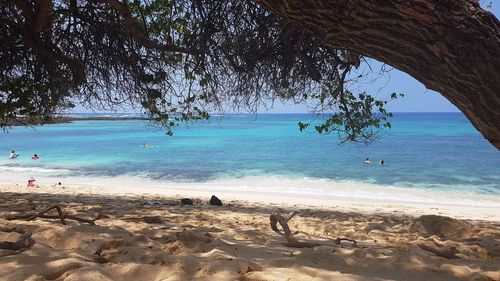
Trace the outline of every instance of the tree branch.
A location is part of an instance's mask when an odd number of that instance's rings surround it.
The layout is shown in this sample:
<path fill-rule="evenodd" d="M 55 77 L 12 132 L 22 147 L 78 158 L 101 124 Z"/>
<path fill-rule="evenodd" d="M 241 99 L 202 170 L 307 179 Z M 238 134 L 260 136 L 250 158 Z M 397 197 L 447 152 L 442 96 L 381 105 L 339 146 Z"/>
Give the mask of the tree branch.
<path fill-rule="evenodd" d="M 52 4 L 52 0 L 39 0 L 34 2 L 37 3 L 37 11 L 36 15 L 31 24 L 33 31 L 39 33 L 42 31 L 46 31 L 48 27 L 52 24 L 49 23 L 53 9 Z"/>
<path fill-rule="evenodd" d="M 0 232 L 16 232 L 20 234 L 21 234 L 17 241 L 15 242 L 10 242 L 6 241 L 0 242 L 0 249 L 5 249 L 18 251 L 30 248 L 36 242 L 31 238 L 32 234 L 32 233 L 21 228 L 17 227 L 6 227 L 0 226 Z"/>
<path fill-rule="evenodd" d="M 22 28 L 22 35 L 24 43 L 30 48 L 32 48 L 35 53 L 39 58 L 41 62 L 48 66 L 50 71 L 54 71 L 60 63 L 66 64 L 72 72 L 73 80 L 73 86 L 77 87 L 85 81 L 85 69 L 83 63 L 74 58 L 67 56 L 60 52 L 53 42 L 44 42 L 40 35 L 43 30 L 50 29 L 50 25 L 49 20 L 53 10 L 51 0 L 40 0 L 37 12 L 28 0 L 10 0 L 15 6 L 21 10 L 24 17 L 24 24 Z"/>
<path fill-rule="evenodd" d="M 12 220 L 25 219 L 28 221 L 38 218 L 59 219 L 63 225 L 67 225 L 65 219 L 70 219 L 89 224 L 90 225 L 95 225 L 95 220 L 100 219 L 104 215 L 98 214 L 94 220 L 81 218 L 76 216 L 63 213 L 61 207 L 58 205 L 51 205 L 39 212 L 34 214 L 19 214 L 6 216 L 7 220 Z M 56 209 L 58 214 L 57 216 L 51 215 L 44 215 L 49 211 L 53 209 Z"/>
<path fill-rule="evenodd" d="M 202 53 L 198 50 L 195 50 L 177 46 L 173 45 L 167 45 L 156 42 L 147 38 L 144 30 L 141 30 L 139 26 L 136 22 L 127 4 L 123 3 L 118 0 L 92 0 L 94 1 L 110 5 L 118 14 L 124 18 L 125 22 L 124 27 L 129 31 L 131 36 L 141 45 L 147 48 L 154 49 L 166 52 L 176 52 L 195 55 Z"/>

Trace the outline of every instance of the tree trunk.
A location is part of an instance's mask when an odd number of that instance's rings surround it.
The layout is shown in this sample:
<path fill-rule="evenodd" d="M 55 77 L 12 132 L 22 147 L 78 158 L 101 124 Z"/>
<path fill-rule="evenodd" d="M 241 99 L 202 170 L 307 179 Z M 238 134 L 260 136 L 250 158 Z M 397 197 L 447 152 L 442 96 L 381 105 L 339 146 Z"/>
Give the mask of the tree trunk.
<path fill-rule="evenodd" d="M 477 0 L 325 0 L 321 1 L 309 0 L 253 0 L 270 11 L 281 16 L 301 28 L 315 35 L 333 47 L 345 48 L 386 63 L 411 75 L 422 83 L 428 88 L 439 92 L 461 110 L 490 143 L 500 150 L 500 59 L 500 23 L 494 15 L 480 8 Z"/>

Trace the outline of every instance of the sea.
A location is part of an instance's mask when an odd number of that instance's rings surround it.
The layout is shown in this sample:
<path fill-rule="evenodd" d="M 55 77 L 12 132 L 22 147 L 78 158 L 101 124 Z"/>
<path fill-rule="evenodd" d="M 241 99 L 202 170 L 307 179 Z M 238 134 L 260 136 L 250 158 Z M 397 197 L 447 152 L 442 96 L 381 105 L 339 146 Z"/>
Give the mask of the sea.
<path fill-rule="evenodd" d="M 338 185 L 361 186 L 369 193 L 371 187 L 395 187 L 401 189 L 431 190 L 449 193 L 493 195 L 500 195 L 500 152 L 484 139 L 461 113 L 396 113 L 391 121 L 392 129 L 379 132 L 377 140 L 370 144 L 356 143 L 341 143 L 335 134 L 321 135 L 311 130 L 300 133 L 297 122 L 316 122 L 325 117 L 308 114 L 229 114 L 213 116 L 209 121 L 185 124 L 175 128 L 173 136 L 168 136 L 163 129 L 145 120 L 85 120 L 89 117 L 132 117 L 126 114 L 72 114 L 82 119 L 74 122 L 31 127 L 12 127 L 0 134 L 0 173 L 5 174 L 20 172 L 37 177 L 47 175 L 58 178 L 84 177 L 97 178 L 129 177 L 165 183 L 180 183 L 203 187 L 204 182 L 258 190 L 272 189 L 276 192 L 316 192 L 335 193 Z M 20 155 L 12 161 L 7 157 L 13 149 Z M 30 159 L 33 154 L 40 156 L 38 160 Z M 371 164 L 364 163 L 366 158 L 371 160 Z M 379 164 L 383 158 L 384 165 Z"/>

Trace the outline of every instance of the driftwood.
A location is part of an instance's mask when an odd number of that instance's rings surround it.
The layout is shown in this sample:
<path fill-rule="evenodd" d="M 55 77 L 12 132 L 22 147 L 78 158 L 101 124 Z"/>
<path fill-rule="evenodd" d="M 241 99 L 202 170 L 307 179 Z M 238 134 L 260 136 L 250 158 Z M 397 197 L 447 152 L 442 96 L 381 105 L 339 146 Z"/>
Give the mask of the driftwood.
<path fill-rule="evenodd" d="M 163 220 L 158 216 L 143 216 L 141 217 L 127 217 L 121 218 L 122 220 L 134 222 L 142 221 L 149 224 L 159 224 L 163 223 Z"/>
<path fill-rule="evenodd" d="M 424 250 L 435 254 L 438 256 L 443 257 L 449 259 L 457 259 L 461 258 L 456 255 L 456 250 L 452 247 L 438 247 L 433 244 L 429 243 L 421 243 L 417 245 Z"/>
<path fill-rule="evenodd" d="M 334 240 L 333 241 L 336 245 L 340 245 L 341 243 L 341 241 L 348 241 L 352 242 L 352 246 L 355 247 L 357 247 L 357 241 L 352 239 L 346 238 L 337 238 Z"/>
<path fill-rule="evenodd" d="M 35 242 L 31 237 L 32 233 L 21 228 L 17 227 L 10 227 L 12 228 L 0 226 L 0 232 L 16 232 L 20 234 L 22 234 L 21 235 L 16 242 L 10 242 L 6 241 L 0 242 L 0 249 L 14 250 L 17 251 L 27 249 L 31 247 Z"/>
<path fill-rule="evenodd" d="M 274 213 L 270 215 L 270 223 L 272 230 L 279 234 L 283 236 L 287 241 L 286 243 L 282 243 L 284 246 L 296 248 L 310 248 L 323 245 L 319 243 L 307 242 L 301 242 L 293 236 L 299 233 L 297 232 L 292 233 L 288 223 L 298 212 L 294 211 L 285 217 L 278 213 Z M 353 246 L 357 248 L 357 241 L 347 238 L 338 238 L 334 240 L 335 245 L 340 245 L 340 242 L 344 240 L 353 242 Z M 280 224 L 283 231 L 279 230 L 277 224 Z"/>
<path fill-rule="evenodd" d="M 272 230 L 284 236 L 287 240 L 288 241 L 292 241 L 296 240 L 293 236 L 293 235 L 288 225 L 288 221 L 294 217 L 297 213 L 296 211 L 295 211 L 285 218 L 279 213 L 271 214 L 270 217 L 270 222 Z M 284 233 L 283 233 L 278 229 L 277 224 L 279 222 L 283 229 Z"/>
<path fill-rule="evenodd" d="M 69 219 L 77 221 L 84 223 L 88 223 L 90 225 L 95 225 L 95 220 L 99 219 L 103 217 L 102 215 L 98 215 L 95 219 L 89 219 L 81 218 L 76 216 L 63 213 L 62 208 L 58 205 L 52 205 L 37 213 L 33 214 L 21 214 L 11 215 L 7 216 L 7 220 L 15 220 L 24 219 L 28 221 L 35 220 L 33 219 L 40 218 L 55 219 L 59 219 L 63 225 L 67 225 L 65 219 Z M 58 215 L 46 215 L 46 213 L 54 208 L 57 211 Z"/>

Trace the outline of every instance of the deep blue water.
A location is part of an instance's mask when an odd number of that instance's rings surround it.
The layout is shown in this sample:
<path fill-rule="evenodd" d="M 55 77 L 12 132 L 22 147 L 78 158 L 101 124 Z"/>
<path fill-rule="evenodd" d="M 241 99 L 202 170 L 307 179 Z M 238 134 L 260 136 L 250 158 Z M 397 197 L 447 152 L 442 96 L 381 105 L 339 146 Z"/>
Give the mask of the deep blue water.
<path fill-rule="evenodd" d="M 313 132 L 299 132 L 297 122 L 312 120 L 311 115 L 303 114 L 228 115 L 205 123 L 176 128 L 174 137 L 168 137 L 163 132 L 143 121 L 78 121 L 73 123 L 48 125 L 34 128 L 14 127 L 7 133 L 0 133 L 0 168 L 3 172 L 28 167 L 41 172 L 45 169 L 65 169 L 64 173 L 83 175 L 130 175 L 147 177 L 167 181 L 204 181 L 220 178 L 236 178 L 249 176 L 274 175 L 295 179 L 312 178 L 362 182 L 403 187 L 415 187 L 489 194 L 500 194 L 500 153 L 481 136 L 461 113 L 399 113 L 392 120 L 393 129 L 383 133 L 378 141 L 369 145 L 347 143 L 339 146 L 335 135 L 319 135 Z M 15 160 L 8 160 L 9 150 L 15 150 L 21 155 Z M 362 163 L 367 156 L 374 162 L 370 166 Z M 41 158 L 34 162 L 30 157 L 36 152 Z M 378 165 L 379 159 L 384 159 L 385 166 Z M 142 143 L 146 143 L 152 147 L 144 148 Z"/>

